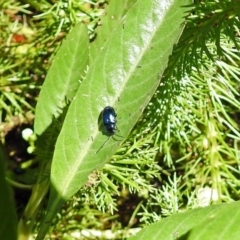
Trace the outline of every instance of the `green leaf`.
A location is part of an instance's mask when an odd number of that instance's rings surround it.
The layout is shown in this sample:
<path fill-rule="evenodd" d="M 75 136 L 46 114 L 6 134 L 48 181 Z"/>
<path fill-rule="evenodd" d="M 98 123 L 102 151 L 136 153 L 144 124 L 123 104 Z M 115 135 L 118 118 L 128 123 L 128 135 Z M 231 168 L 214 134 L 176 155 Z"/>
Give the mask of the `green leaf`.
<path fill-rule="evenodd" d="M 179 27 L 185 10 L 180 6 L 189 2 L 185 0 L 179 1 L 167 1 L 140 1 L 127 13 L 126 17 L 120 24 L 116 31 L 110 37 L 104 46 L 95 63 L 89 70 L 84 81 L 78 91 L 75 98 L 70 105 L 63 127 L 57 142 L 52 165 L 52 171 L 51 178 L 52 184 L 62 196 L 63 198 L 68 199 L 86 182 L 88 176 L 94 169 L 102 167 L 114 153 L 119 145 L 119 141 L 112 139 L 99 151 L 98 151 L 107 138 L 99 125 L 98 121 L 100 114 L 104 107 L 109 105 L 114 107 L 118 114 L 118 127 L 122 136 L 127 136 L 135 124 L 154 93 L 159 83 L 160 77 L 166 66 L 174 44 L 178 39 L 183 27 Z"/>
<path fill-rule="evenodd" d="M 68 199 L 80 189 L 86 182 L 90 173 L 96 169 L 102 167 L 111 157 L 116 151 L 120 143 L 112 138 L 103 146 L 108 138 L 101 122 L 101 112 L 103 108 L 109 105 L 116 109 L 118 116 L 118 124 L 119 134 L 126 138 L 141 115 L 142 112 L 150 100 L 159 84 L 163 72 L 167 65 L 169 56 L 183 29 L 182 24 L 185 10 L 182 6 L 188 4 L 190 0 L 143 0 L 137 2 L 127 13 L 125 17 L 120 21 L 117 27 L 99 51 L 98 57 L 90 67 L 88 72 L 69 108 L 60 134 L 56 143 L 52 164 L 51 179 L 51 188 L 47 214 L 38 235 L 38 240 L 43 238 L 52 220 L 62 203 Z"/>
<path fill-rule="evenodd" d="M 86 25 L 82 24 L 77 24 L 72 30 L 69 34 L 54 58 L 54 59 L 48 73 L 41 90 L 38 102 L 36 108 L 35 120 L 34 125 L 35 133 L 40 136 L 51 125 L 53 118 L 58 118 L 62 112 L 62 109 L 66 106 L 66 101 L 71 100 L 74 96 L 80 84 L 80 80 L 85 74 L 88 62 L 89 48 L 89 42 Z"/>
<path fill-rule="evenodd" d="M 151 225 L 147 227 L 142 230 L 137 234 L 128 240 L 155 239 L 162 239 L 166 240 L 179 239 L 198 240 L 221 239 L 228 240 L 237 239 L 240 234 L 239 222 L 240 220 L 240 202 L 236 202 L 229 204 L 224 204 L 214 205 L 209 207 L 196 209 L 188 211 L 184 213 L 179 213 Z"/>
<path fill-rule="evenodd" d="M 49 188 L 49 175 L 52 157 L 57 137 L 61 127 L 61 123 L 64 119 L 65 113 L 67 110 L 67 104 L 74 96 L 78 88 L 87 68 L 89 53 L 89 42 L 86 25 L 78 24 L 71 31 L 57 53 L 50 68 L 40 94 L 38 103 L 36 109 L 35 126 L 34 124 L 35 132 L 39 137 L 37 143 L 37 156 L 41 161 L 40 171 L 38 176 L 38 180 L 34 187 L 28 204 L 24 212 L 24 216 L 19 223 L 19 232 L 24 232 L 25 236 L 31 232 L 32 225 L 36 216 L 40 203 L 44 197 Z M 31 224 L 28 223 L 29 219 L 32 219 Z"/>
<path fill-rule="evenodd" d="M 5 168 L 5 164 L 4 159 L 8 158 L 5 156 L 7 156 L 1 143 L 0 141 L 0 196 L 1 194 L 0 201 L 0 214 L 1 218 L 0 229 L 0 239 L 9 240 L 16 239 L 17 237 L 17 218 L 14 205 L 13 193 L 12 193 L 10 188 L 5 179 L 5 174 L 4 170 Z"/>
<path fill-rule="evenodd" d="M 101 24 L 96 30 L 96 39 L 90 46 L 90 60 L 91 62 L 95 60 L 99 53 L 99 51 L 109 36 L 117 26 L 120 21 L 122 18 L 131 7 L 137 0 L 122 0 L 120 1 L 110 1 L 110 4 L 106 7 L 104 16 L 101 19 Z"/>

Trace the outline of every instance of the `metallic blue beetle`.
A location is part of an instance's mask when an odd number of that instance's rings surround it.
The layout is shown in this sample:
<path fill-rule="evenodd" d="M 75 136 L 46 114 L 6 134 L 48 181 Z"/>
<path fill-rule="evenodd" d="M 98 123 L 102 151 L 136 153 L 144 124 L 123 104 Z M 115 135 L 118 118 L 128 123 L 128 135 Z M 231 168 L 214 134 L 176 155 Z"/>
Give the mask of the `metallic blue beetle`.
<path fill-rule="evenodd" d="M 106 107 L 105 107 L 102 113 L 103 123 L 107 131 L 107 132 L 110 136 L 114 135 L 117 129 L 116 126 L 117 120 L 116 122 L 116 117 L 117 115 L 115 111 L 112 107 L 108 106 Z"/>
<path fill-rule="evenodd" d="M 117 121 L 116 119 L 117 115 L 113 107 L 108 106 L 104 108 L 102 112 L 102 118 L 103 124 L 106 130 L 107 135 L 109 136 L 108 138 L 97 151 L 96 153 L 97 153 L 103 148 L 110 138 L 111 137 L 115 140 L 117 140 L 112 137 L 116 134 L 117 127 L 116 125 Z M 118 136 L 121 137 L 123 136 Z"/>

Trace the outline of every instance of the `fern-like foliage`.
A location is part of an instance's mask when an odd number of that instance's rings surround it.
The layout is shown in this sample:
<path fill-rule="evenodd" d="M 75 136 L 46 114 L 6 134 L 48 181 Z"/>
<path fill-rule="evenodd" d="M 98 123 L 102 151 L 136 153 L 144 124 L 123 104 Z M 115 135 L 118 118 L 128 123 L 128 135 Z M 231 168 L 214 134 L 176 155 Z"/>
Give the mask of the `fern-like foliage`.
<path fill-rule="evenodd" d="M 238 200 L 240 183 L 239 179 L 240 133 L 240 123 L 239 119 L 240 109 L 240 83 L 239 78 L 240 74 L 239 55 L 239 16 L 240 5 L 235 1 L 219 1 L 209 2 L 197 1 L 192 5 L 191 14 L 187 17 L 185 29 L 178 44 L 175 48 L 158 90 L 147 111 L 151 112 L 148 126 L 158 126 L 155 143 L 159 148 L 159 164 L 169 172 L 171 180 L 165 179 L 168 187 L 172 185 L 172 189 L 179 188 L 175 193 L 176 198 L 168 199 L 164 198 L 167 192 L 156 190 L 155 194 L 149 201 L 149 205 L 154 206 L 159 205 L 159 211 L 163 216 L 173 213 L 167 206 L 174 205 L 180 206 L 186 205 L 190 208 L 200 206 L 202 201 L 198 192 L 205 192 L 204 198 L 208 199 L 207 203 L 216 202 Z M 143 220 L 147 222 L 157 218 L 153 214 L 148 218 L 144 207 Z M 165 180 L 160 182 L 164 184 Z"/>

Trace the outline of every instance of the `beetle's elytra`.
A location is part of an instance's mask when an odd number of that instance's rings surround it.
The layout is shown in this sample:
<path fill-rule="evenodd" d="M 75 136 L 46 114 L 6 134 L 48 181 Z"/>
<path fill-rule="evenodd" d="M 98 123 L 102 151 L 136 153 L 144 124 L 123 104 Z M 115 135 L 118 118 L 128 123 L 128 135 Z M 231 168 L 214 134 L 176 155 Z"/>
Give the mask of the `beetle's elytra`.
<path fill-rule="evenodd" d="M 102 112 L 102 121 L 105 128 L 106 132 L 109 137 L 108 138 L 98 150 L 96 153 L 98 153 L 104 146 L 107 143 L 111 136 L 114 140 L 113 135 L 115 135 L 116 134 L 117 126 L 116 127 L 117 121 L 116 119 L 117 115 L 113 107 L 108 106 L 104 108 Z M 118 136 L 121 137 L 123 136 Z"/>
<path fill-rule="evenodd" d="M 117 124 L 116 117 L 117 115 L 115 111 L 112 107 L 108 106 L 106 107 L 105 107 L 102 113 L 102 117 L 103 123 L 106 129 L 107 133 L 111 136 L 115 134 L 117 128 L 116 127 L 116 122 Z"/>

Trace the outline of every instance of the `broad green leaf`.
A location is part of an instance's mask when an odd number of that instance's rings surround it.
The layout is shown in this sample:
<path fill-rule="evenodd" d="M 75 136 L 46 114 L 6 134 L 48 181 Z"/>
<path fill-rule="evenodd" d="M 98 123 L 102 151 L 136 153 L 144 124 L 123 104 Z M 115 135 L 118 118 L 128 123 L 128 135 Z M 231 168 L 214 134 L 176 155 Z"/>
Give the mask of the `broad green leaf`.
<path fill-rule="evenodd" d="M 94 42 L 90 45 L 90 61 L 93 62 L 98 55 L 101 48 L 110 35 L 116 27 L 122 18 L 131 7 L 137 0 L 124 0 L 118 1 L 112 0 L 108 6 L 106 7 L 104 16 L 101 19 L 101 24 L 96 30 L 96 38 Z"/>
<path fill-rule="evenodd" d="M 4 160 L 7 156 L 1 143 L 0 141 L 0 219 L 1 217 L 0 226 L 0 239 L 9 240 L 16 239 L 17 235 L 17 218 L 15 210 L 15 205 L 13 197 L 13 193 L 11 191 L 10 187 L 6 181 L 5 178 L 5 174 L 4 170 L 5 168 L 5 164 Z"/>
<path fill-rule="evenodd" d="M 214 205 L 209 207 L 196 209 L 188 211 L 184 213 L 176 214 L 151 225 L 145 228 L 138 233 L 134 236 L 128 239 L 131 240 L 141 240 L 150 239 L 148 240 L 159 239 L 169 240 L 176 239 L 201 240 L 218 239 L 231 240 L 239 238 L 240 234 L 239 222 L 240 220 L 240 201 L 229 204 L 224 204 Z"/>
<path fill-rule="evenodd" d="M 71 31 L 62 45 L 60 49 L 55 56 L 51 66 L 49 70 L 44 83 L 41 90 L 36 108 L 35 120 L 34 125 L 35 133 L 40 136 L 51 124 L 53 120 L 58 118 L 62 112 L 62 109 L 66 106 L 66 101 L 71 100 L 74 96 L 80 84 L 80 80 L 85 74 L 88 62 L 89 48 L 89 42 L 86 25 L 82 24 L 77 24 Z"/>
<path fill-rule="evenodd" d="M 92 172 L 94 169 L 102 167 L 106 162 L 114 153 L 119 145 L 119 141 L 112 139 L 99 151 L 98 151 L 107 138 L 104 130 L 99 127 L 99 122 L 100 114 L 104 107 L 110 105 L 116 109 L 118 116 L 118 122 L 119 134 L 126 137 L 129 133 L 138 119 L 151 98 L 160 81 L 160 77 L 166 66 L 174 44 L 177 41 L 182 30 L 181 24 L 185 9 L 180 7 L 188 2 L 187 0 L 178 1 L 156 0 L 149 1 L 138 1 L 129 11 L 124 19 L 119 25 L 116 31 L 110 37 L 104 46 L 95 63 L 88 71 L 85 81 L 83 82 L 70 106 L 61 132 L 57 141 L 56 148 L 53 159 L 51 177 L 52 184 L 62 196 L 63 198 L 68 199 L 86 182 L 88 174 Z"/>
<path fill-rule="evenodd" d="M 119 23 L 117 27 L 99 51 L 98 57 L 90 67 L 88 72 L 69 108 L 60 134 L 56 143 L 52 164 L 51 179 L 51 188 L 47 214 L 38 235 L 38 240 L 43 238 L 55 214 L 62 203 L 68 199 L 80 189 L 86 182 L 90 173 L 96 169 L 102 167 L 111 157 L 116 151 L 120 143 L 112 138 L 103 146 L 108 137 L 102 125 L 101 118 L 101 112 L 103 108 L 109 105 L 116 109 L 118 116 L 118 124 L 119 134 L 126 138 L 139 118 L 142 112 L 150 100 L 159 84 L 161 76 L 168 63 L 168 58 L 172 51 L 173 46 L 177 41 L 183 29 L 184 5 L 188 4 L 190 0 L 142 0 L 136 2 L 126 15 Z"/>
<path fill-rule="evenodd" d="M 31 229 L 42 199 L 43 199 L 49 188 L 49 178 L 48 176 L 50 171 L 51 161 L 57 137 L 61 127 L 61 122 L 63 121 L 68 102 L 74 97 L 78 88 L 87 68 L 89 53 L 89 42 L 86 25 L 78 24 L 71 31 L 57 53 L 50 68 L 40 94 L 38 103 L 36 109 L 35 126 L 35 133 L 39 135 L 37 143 L 38 157 L 41 161 L 40 171 L 38 176 L 38 180 L 33 188 L 32 193 L 22 219 L 20 220 L 18 229 L 25 237 L 31 233 Z M 30 224 L 28 220 L 32 220 Z"/>

